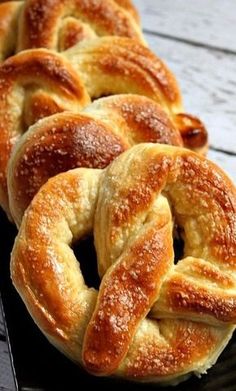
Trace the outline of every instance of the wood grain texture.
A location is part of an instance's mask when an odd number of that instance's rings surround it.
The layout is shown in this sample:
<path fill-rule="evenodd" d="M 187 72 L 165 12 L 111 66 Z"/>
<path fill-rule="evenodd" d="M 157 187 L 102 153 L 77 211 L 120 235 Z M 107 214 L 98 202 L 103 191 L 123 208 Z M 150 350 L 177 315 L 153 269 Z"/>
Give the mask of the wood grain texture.
<path fill-rule="evenodd" d="M 7 344 L 1 341 L 0 342 L 0 387 L 1 385 L 0 390 L 14 390 L 14 381 L 13 379 L 11 367 L 9 355 Z"/>
<path fill-rule="evenodd" d="M 1 305 L 0 306 L 0 391 L 14 391 L 15 389 L 14 381 L 12 371 L 8 346 L 6 339 L 5 327 L 4 324 Z"/>
<path fill-rule="evenodd" d="M 154 52 L 164 59 L 176 76 L 180 84 L 183 94 L 186 111 L 199 116 L 205 123 L 209 132 L 209 139 L 211 145 L 217 148 L 236 153 L 236 55 L 225 54 L 214 50 L 209 50 L 203 47 L 197 47 L 184 43 L 174 41 L 156 36 L 146 35 L 148 41 L 150 46 Z"/>
<path fill-rule="evenodd" d="M 172 37 L 206 45 L 221 49 L 225 51 L 231 51 L 236 52 L 236 42 L 235 38 L 236 32 L 236 4 L 235 0 L 200 0 L 196 1 L 176 0 L 133 0 L 142 15 L 142 24 L 145 29 L 151 30 Z"/>

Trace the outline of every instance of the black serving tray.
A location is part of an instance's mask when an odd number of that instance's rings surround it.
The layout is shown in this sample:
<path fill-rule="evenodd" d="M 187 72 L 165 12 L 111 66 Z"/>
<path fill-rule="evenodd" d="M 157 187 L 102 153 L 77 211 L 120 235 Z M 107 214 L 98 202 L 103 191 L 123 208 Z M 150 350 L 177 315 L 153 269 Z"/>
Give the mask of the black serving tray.
<path fill-rule="evenodd" d="M 115 379 L 111 379 L 97 378 L 89 375 L 84 371 L 76 366 L 55 349 L 40 332 L 28 314 L 22 302 L 11 283 L 9 269 L 9 262 L 10 254 L 16 233 L 15 227 L 8 222 L 4 213 L 0 210 L 0 286 L 2 302 L 5 319 L 5 323 L 11 355 L 13 369 L 16 385 L 16 389 L 23 390 L 64 390 L 68 391 L 77 390 L 84 390 L 89 386 L 106 389 L 120 389 L 123 387 L 128 390 L 151 390 L 160 388 L 159 386 L 153 385 L 146 385 L 123 382 Z M 162 390 L 187 391 L 194 391 L 198 390 L 205 391 L 232 391 L 236 390 L 236 334 L 223 353 L 215 366 L 205 375 L 200 379 L 193 376 L 188 380 L 175 387 L 167 387 Z"/>

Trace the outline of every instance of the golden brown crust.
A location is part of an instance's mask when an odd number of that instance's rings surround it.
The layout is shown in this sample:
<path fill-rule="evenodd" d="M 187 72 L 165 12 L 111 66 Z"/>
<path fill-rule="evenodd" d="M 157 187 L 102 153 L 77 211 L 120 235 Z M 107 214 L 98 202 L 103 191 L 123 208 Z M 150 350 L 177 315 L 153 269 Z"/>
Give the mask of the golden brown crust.
<path fill-rule="evenodd" d="M 143 43 L 144 41 L 140 28 L 133 16 L 135 12 L 134 7 L 130 2 L 118 2 L 111 0 L 99 0 L 95 1 L 77 0 L 27 0 L 24 5 L 21 17 L 20 23 L 18 45 L 18 51 L 31 48 L 43 47 L 55 50 L 64 50 L 85 38 L 91 38 L 91 30 L 97 36 L 111 35 L 124 36 L 136 39 Z M 61 31 L 61 22 L 63 19 L 63 27 Z M 70 22 L 73 18 L 73 23 Z"/>
<path fill-rule="evenodd" d="M 91 40 L 65 52 L 61 55 L 42 49 L 37 49 L 20 53 L 3 63 L 0 72 L 2 82 L 1 89 L 2 96 L 0 101 L 2 109 L 0 113 L 0 121 L 4 120 L 4 127 L 1 148 L 2 152 L 2 165 L 0 169 L 3 183 L 0 190 L 3 207 L 9 213 L 7 202 L 6 187 L 6 166 L 13 146 L 18 138 L 29 126 L 44 117 L 65 110 L 76 111 L 82 106 L 88 103 L 89 99 L 84 88 L 86 88 L 91 98 L 118 93 L 135 93 L 149 97 L 160 104 L 170 117 L 170 121 L 183 133 L 184 146 L 190 146 L 185 134 L 186 126 L 188 126 L 188 135 L 192 133 L 191 148 L 200 150 L 206 148 L 206 136 L 204 127 L 200 127 L 196 133 L 196 122 L 199 126 L 199 121 L 185 114 L 180 114 L 183 109 L 181 99 L 181 95 L 176 81 L 173 75 L 163 62 L 156 57 L 152 52 L 135 41 L 122 37 L 106 37 L 98 39 Z M 165 130 L 166 126 L 171 129 L 166 120 L 162 121 L 160 114 L 158 120 L 163 123 L 163 131 L 161 131 L 162 126 L 157 124 L 159 135 L 153 133 L 152 121 L 156 121 L 155 115 L 147 120 L 148 115 L 144 112 L 145 118 L 142 118 L 142 110 L 139 114 L 135 116 L 135 121 L 126 113 L 127 121 L 133 122 L 135 138 L 134 142 L 146 141 L 161 142 L 180 145 L 180 139 L 177 131 L 170 132 Z M 146 138 L 140 124 L 150 129 L 150 133 L 145 130 Z M 41 87 L 46 84 L 46 90 Z M 180 117 L 186 119 L 180 121 Z"/>
<path fill-rule="evenodd" d="M 63 53 L 73 64 L 80 74 L 86 86 L 91 97 L 95 98 L 106 95 L 121 93 L 133 93 L 143 95 L 148 97 L 159 103 L 170 116 L 175 125 L 181 133 L 186 147 L 198 151 L 202 151 L 206 152 L 207 142 L 207 132 L 203 123 L 197 118 L 191 115 L 184 113 L 181 94 L 178 84 L 173 74 L 162 60 L 154 54 L 147 48 L 132 40 L 122 37 L 102 37 L 104 38 L 90 40 L 89 42 L 82 43 Z"/>
<path fill-rule="evenodd" d="M 182 98 L 178 84 L 173 74 L 164 62 L 154 54 L 151 50 L 129 38 L 119 37 L 103 37 L 84 42 L 64 52 L 64 55 L 69 58 L 83 77 L 83 72 L 90 75 L 92 71 L 88 72 L 88 67 L 93 67 L 96 72 L 100 71 L 105 75 L 113 77 L 122 76 L 124 88 L 128 88 L 128 92 L 133 92 L 130 87 L 140 88 L 141 91 L 146 91 L 141 95 L 147 95 L 154 100 L 158 100 L 171 111 L 178 111 L 182 104 Z M 88 78 L 88 89 L 91 95 L 96 97 L 96 82 L 94 87 Z M 112 88 L 112 83 L 108 83 L 108 88 Z"/>
<path fill-rule="evenodd" d="M 75 47 L 75 53 L 65 53 L 77 68 L 76 62 L 80 62 L 79 71 L 91 96 L 96 98 L 105 95 L 117 93 L 136 93 L 150 97 L 162 105 L 165 110 L 170 114 L 176 126 L 181 132 L 185 147 L 204 153 L 207 149 L 207 132 L 204 125 L 198 118 L 184 113 L 180 91 L 174 76 L 160 59 L 155 56 L 147 49 L 138 43 L 143 41 L 139 28 L 132 15 L 136 13 L 132 4 L 129 0 L 99 0 L 95 2 L 89 2 L 85 0 L 29 0 L 25 2 L 15 2 L 18 8 L 16 12 L 8 11 L 14 21 L 7 23 L 10 25 L 15 23 L 20 9 L 19 3 L 22 7 L 18 45 L 18 51 L 29 48 L 43 47 L 59 51 L 65 50 L 71 46 Z M 7 37 L 7 42 L 12 42 L 5 51 L 13 51 L 15 44 L 15 38 L 10 39 L 7 35 L 5 22 L 2 34 Z M 119 39 L 97 40 L 93 38 L 97 36 L 105 36 L 116 35 Z M 74 46 L 77 42 L 86 38 L 87 49 Z M 135 40 L 122 40 L 121 37 L 135 38 Z M 93 41 L 90 46 L 88 43 L 88 39 Z M 117 79 L 113 86 L 113 78 Z M 7 55 L 3 53 L 3 58 Z"/>
<path fill-rule="evenodd" d="M 199 284 L 195 284 L 191 281 L 186 281 L 185 276 L 173 276 L 166 284 L 165 288 L 168 293 L 166 307 L 174 313 L 183 311 L 197 314 L 214 316 L 218 321 L 236 323 L 236 297 L 228 294 L 224 295 L 221 291 L 219 296 L 213 289 L 209 293 L 209 289 Z"/>
<path fill-rule="evenodd" d="M 82 229 L 82 234 L 88 234 L 91 230 L 91 215 L 94 209 L 92 204 L 96 202 L 98 182 L 100 174 L 99 171 L 91 170 L 91 175 L 88 173 L 91 179 L 91 183 L 89 183 L 89 177 L 85 185 L 83 172 L 77 176 L 73 174 L 61 183 L 61 180 L 48 183 L 50 189 L 50 193 L 42 191 L 39 197 L 39 202 L 35 204 L 34 213 L 29 212 L 28 215 L 29 220 L 27 226 L 22 226 L 29 240 L 28 245 L 24 240 L 19 243 L 19 249 L 21 256 L 21 260 L 12 270 L 12 278 L 17 278 L 19 286 L 26 290 L 27 294 L 27 302 L 34 314 L 40 318 L 41 326 L 44 331 L 53 337 L 58 338 L 66 344 L 69 339 L 68 334 L 74 330 L 73 319 L 80 318 L 81 314 L 84 316 L 90 305 L 86 301 L 86 297 L 88 289 L 83 283 L 83 279 L 79 276 L 79 272 L 76 260 L 73 265 L 70 265 L 70 276 L 75 276 L 74 285 L 67 277 L 67 273 L 63 273 L 65 266 L 64 260 L 60 254 L 56 255 L 57 239 L 54 246 L 49 235 L 53 223 L 55 227 L 59 224 L 61 228 L 59 236 L 64 238 L 65 244 L 71 242 L 70 235 L 68 230 L 71 224 L 70 219 L 74 214 L 77 215 L 76 210 L 80 210 L 86 196 L 91 208 L 86 215 L 81 216 L 83 224 Z M 83 306 L 83 297 L 78 301 L 77 293 L 79 286 L 84 292 L 85 298 L 84 309 Z M 67 221 L 63 217 L 68 211 L 71 215 Z M 73 261 L 69 250 L 68 255 L 68 262 Z M 53 278 L 54 274 L 58 269 L 58 278 Z M 74 297 L 74 303 L 69 299 L 72 294 Z M 42 291 L 42 295 L 38 296 L 38 291 Z M 51 241 L 52 247 L 47 248 Z M 56 209 L 54 203 L 56 199 L 57 204 Z M 34 281 L 34 287 L 32 286 L 31 281 Z M 60 273 L 60 264 L 62 268 Z"/>
<path fill-rule="evenodd" d="M 19 15 L 22 3 L 18 1 L 13 1 L 11 2 L 5 2 L 0 5 L 0 61 L 2 61 L 16 51 L 16 47 L 17 36 L 16 34 Z"/>
<path fill-rule="evenodd" d="M 118 5 L 122 7 L 126 10 L 133 16 L 137 23 L 140 23 L 140 18 L 139 14 L 137 10 L 131 1 L 132 0 L 114 0 Z"/>
<path fill-rule="evenodd" d="M 172 232 L 172 225 L 168 218 L 159 221 L 145 232 L 140 239 L 131 246 L 119 260 L 119 264 L 112 270 L 106 273 L 102 281 L 102 285 L 99 292 L 97 307 L 89 324 L 85 336 L 83 358 L 87 369 L 93 373 L 104 374 L 111 374 L 117 369 L 129 350 L 130 345 L 137 328 L 137 325 L 149 311 L 159 294 L 162 280 L 168 269 L 168 263 L 166 259 L 172 260 L 173 255 L 173 251 L 169 244 L 169 238 Z"/>
<path fill-rule="evenodd" d="M 147 142 L 164 143 L 173 145 L 182 146 L 182 141 L 178 131 L 158 104 L 147 98 L 136 95 L 118 95 L 113 97 L 105 98 L 96 101 L 81 114 L 65 113 L 50 117 L 32 127 L 16 146 L 8 170 L 8 186 L 11 214 L 18 227 L 26 208 L 39 189 L 50 177 L 73 168 L 80 167 L 105 168 L 116 156 L 136 143 Z"/>
<path fill-rule="evenodd" d="M 175 381 L 192 372 L 203 374 L 216 360 L 232 334 L 236 320 L 235 268 L 236 258 L 236 191 L 234 185 L 218 167 L 203 157 L 185 149 L 157 144 L 138 144 L 121 155 L 104 171 L 76 169 L 50 179 L 36 195 L 25 215 L 12 253 L 11 270 L 13 281 L 35 321 L 51 341 L 76 362 L 82 363 L 89 372 L 101 375 L 114 374 L 132 379 L 161 382 Z M 102 279 L 97 299 L 87 288 L 70 247 L 71 243 L 94 231 L 100 275 Z M 184 258 L 175 265 L 172 239 L 173 217 L 184 232 Z"/>
<path fill-rule="evenodd" d="M 6 170 L 8 161 L 13 147 L 19 138 L 29 126 L 45 116 L 56 112 L 74 108 L 74 110 L 84 106 L 90 101 L 89 97 L 84 87 L 77 74 L 66 59 L 58 55 L 56 56 L 43 48 L 36 51 L 23 52 L 5 61 L 0 68 L 0 132 L 1 136 L 0 149 L 0 202 L 4 209 L 8 212 L 8 207 L 6 181 Z"/>
<path fill-rule="evenodd" d="M 97 36 L 112 35 L 126 36 L 136 39 L 141 42 L 145 43 L 139 24 L 139 16 L 136 9 L 130 0 L 100 0 L 95 2 L 76 0 L 27 0 L 25 1 L 16 1 L 0 2 L 0 46 L 0 61 L 19 51 L 31 48 L 46 48 L 61 51 L 66 49 L 85 39 L 93 38 Z"/>
<path fill-rule="evenodd" d="M 147 377 L 153 379 L 158 376 L 160 382 L 168 376 L 171 382 L 181 366 L 185 369 L 184 371 L 186 374 L 186 368 L 192 368 L 192 363 L 204 360 L 207 355 L 211 356 L 211 350 L 217 345 L 219 337 L 217 331 L 207 325 L 201 323 L 177 320 L 163 320 L 158 322 L 160 331 L 165 330 L 166 337 L 162 341 L 158 340 L 146 341 L 141 339 L 137 345 L 129 360 L 126 371 L 126 376 L 138 380 L 143 380 Z"/>
<path fill-rule="evenodd" d="M 208 134 L 206 129 L 202 121 L 198 118 L 192 115 L 184 113 L 180 113 L 175 116 L 175 123 L 179 130 L 184 141 L 184 145 L 188 148 L 193 150 L 198 151 L 199 147 L 203 151 L 201 152 L 205 153 L 207 148 L 208 140 Z"/>
<path fill-rule="evenodd" d="M 84 23 L 78 23 L 78 21 L 72 17 L 64 19 L 62 23 L 58 40 L 58 51 L 62 51 L 67 49 L 86 39 L 92 39 L 97 37 L 97 36 L 93 29 L 88 25 Z"/>

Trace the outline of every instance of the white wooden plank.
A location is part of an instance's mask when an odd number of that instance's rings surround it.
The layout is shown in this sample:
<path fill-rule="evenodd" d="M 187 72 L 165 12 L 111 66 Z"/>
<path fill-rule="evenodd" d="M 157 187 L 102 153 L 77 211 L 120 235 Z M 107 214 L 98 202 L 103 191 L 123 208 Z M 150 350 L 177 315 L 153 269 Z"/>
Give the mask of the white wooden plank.
<path fill-rule="evenodd" d="M 206 125 L 209 133 L 210 144 L 217 148 L 227 150 L 236 153 L 236 56 L 222 53 L 204 48 L 196 47 L 180 42 L 176 42 L 156 36 L 145 35 L 152 50 L 160 57 L 164 60 L 175 74 L 180 85 L 184 98 L 185 108 L 187 112 L 198 115 Z"/>
<path fill-rule="evenodd" d="M 9 354 L 7 344 L 4 342 L 0 341 L 0 383 L 1 389 L 14 390 L 15 390 L 14 382 L 10 362 Z"/>
<path fill-rule="evenodd" d="M 13 375 L 11 367 L 10 360 L 9 352 L 7 342 L 8 341 L 4 340 L 6 338 L 5 334 L 5 330 L 3 322 L 3 317 L 2 312 L 0 307 L 0 391 L 14 391 L 15 389 Z"/>
<path fill-rule="evenodd" d="M 189 40 L 193 42 L 207 44 L 216 47 L 236 51 L 236 0 L 199 0 L 195 1 L 177 0 L 133 0 L 141 14 L 143 27 L 147 29 L 171 36 Z"/>

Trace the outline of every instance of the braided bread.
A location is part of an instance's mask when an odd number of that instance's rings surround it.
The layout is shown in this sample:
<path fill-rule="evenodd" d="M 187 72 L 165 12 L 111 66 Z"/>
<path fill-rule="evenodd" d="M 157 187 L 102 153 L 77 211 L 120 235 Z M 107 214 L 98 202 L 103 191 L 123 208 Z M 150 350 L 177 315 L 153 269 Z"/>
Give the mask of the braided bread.
<path fill-rule="evenodd" d="M 146 96 L 159 103 L 168 114 L 171 120 L 181 133 L 185 146 L 202 152 L 205 148 L 207 141 L 207 133 L 202 123 L 196 118 L 187 114 L 183 114 L 182 98 L 176 81 L 173 75 L 164 64 L 148 49 L 128 38 L 105 37 L 82 43 L 67 51 L 62 55 L 43 49 L 36 49 L 22 52 L 6 60 L 0 67 L 0 129 L 2 137 L 0 143 L 0 203 L 9 215 L 6 180 L 6 168 L 13 146 L 19 138 L 28 128 L 32 124 L 41 118 L 65 110 L 76 111 L 90 102 L 89 96 L 94 99 L 100 96 L 121 93 L 135 93 Z"/>
<path fill-rule="evenodd" d="M 0 60 L 7 58 L 12 53 L 31 48 L 46 48 L 58 51 L 64 50 L 74 45 L 82 40 L 94 38 L 98 36 L 112 36 L 110 35 L 124 36 L 136 39 L 141 42 L 145 43 L 139 24 L 139 17 L 137 11 L 130 0 L 28 0 L 22 1 L 6 2 L 0 5 Z"/>
<path fill-rule="evenodd" d="M 136 95 L 119 95 L 112 97 L 99 99 L 79 114 L 67 112 L 55 115 L 40 121 L 29 129 L 16 146 L 8 167 L 8 189 L 11 214 L 15 222 L 19 226 L 24 212 L 32 199 L 39 189 L 50 177 L 73 168 L 80 167 L 104 168 L 119 154 L 136 143 L 147 142 L 164 143 L 182 146 L 182 140 L 180 134 L 159 105 L 147 98 Z"/>
<path fill-rule="evenodd" d="M 139 381 L 176 382 L 192 372 L 202 374 L 214 363 L 232 335 L 236 318 L 235 270 L 236 254 L 236 190 L 232 183 L 218 167 L 200 155 L 185 149 L 157 144 L 140 144 L 124 152 L 105 170 L 85 169 L 79 168 L 56 176 L 48 181 L 37 194 L 25 214 L 13 249 L 11 261 L 11 273 L 14 284 L 35 321 L 50 341 L 75 362 L 82 364 L 88 371 L 98 375 L 114 375 Z M 72 243 L 93 232 L 101 281 L 99 293 L 87 287 L 71 247 Z M 174 222 L 181 228 L 184 242 L 184 258 L 174 265 L 173 238 L 173 226 Z"/>

